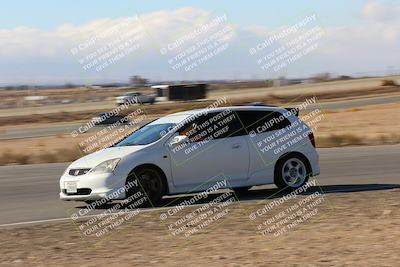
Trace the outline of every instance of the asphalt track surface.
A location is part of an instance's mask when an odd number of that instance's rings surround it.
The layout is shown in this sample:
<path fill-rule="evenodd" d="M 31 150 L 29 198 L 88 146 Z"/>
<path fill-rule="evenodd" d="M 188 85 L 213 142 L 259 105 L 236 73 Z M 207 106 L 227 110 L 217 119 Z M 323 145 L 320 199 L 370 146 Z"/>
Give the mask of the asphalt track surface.
<path fill-rule="evenodd" d="M 27 128 L 6 129 L 0 133 L 0 140 L 8 140 L 28 138 L 34 138 L 70 134 L 86 123 L 81 122 L 79 123 L 72 123 L 56 125 Z M 326 109 L 347 109 L 357 107 L 361 107 L 365 106 L 374 105 L 396 103 L 400 103 L 400 95 L 396 95 L 394 96 L 386 96 L 367 98 L 358 99 L 342 101 L 324 102 L 319 103 L 309 106 L 308 109 L 312 110 L 317 108 L 325 110 Z M 104 127 L 108 126 L 96 126 L 88 131 L 91 132 L 99 131 Z M 135 126 L 140 126 L 148 121 L 145 121 Z"/>
<path fill-rule="evenodd" d="M 67 220 L 72 212 L 82 206 L 82 202 L 65 202 L 59 200 L 59 178 L 69 163 L 53 163 L 45 164 L 0 167 L 0 228 L 6 228 L 36 223 L 41 220 L 48 221 Z M 400 188 L 400 145 L 386 146 L 352 147 L 339 148 L 319 149 L 320 157 L 321 175 L 316 178 L 323 191 L 328 194 L 332 193 L 365 191 L 372 190 L 382 190 Z M 273 185 L 259 187 L 255 187 L 240 201 L 259 201 L 267 198 L 278 191 Z M 179 196 L 169 196 L 165 203 L 169 202 Z M 153 209 L 149 208 L 143 211 L 149 212 Z M 178 197 L 188 197 L 182 195 Z"/>

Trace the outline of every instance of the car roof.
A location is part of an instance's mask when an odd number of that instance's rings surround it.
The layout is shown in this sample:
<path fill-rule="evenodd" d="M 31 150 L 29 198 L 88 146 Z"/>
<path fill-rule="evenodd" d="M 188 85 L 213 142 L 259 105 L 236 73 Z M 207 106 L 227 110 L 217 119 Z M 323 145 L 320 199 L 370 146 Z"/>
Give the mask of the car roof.
<path fill-rule="evenodd" d="M 197 109 L 179 112 L 170 115 L 194 115 L 207 112 L 221 112 L 228 109 L 230 110 L 237 111 L 274 111 L 283 112 L 287 111 L 285 108 L 272 106 L 226 106 L 228 107 L 211 108 Z"/>

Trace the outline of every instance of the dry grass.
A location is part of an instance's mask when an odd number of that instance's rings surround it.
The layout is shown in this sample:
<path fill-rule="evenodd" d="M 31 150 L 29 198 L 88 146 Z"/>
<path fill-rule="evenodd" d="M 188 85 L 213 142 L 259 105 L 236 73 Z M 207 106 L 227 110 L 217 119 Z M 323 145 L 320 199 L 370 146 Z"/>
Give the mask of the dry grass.
<path fill-rule="evenodd" d="M 362 145 L 363 143 L 363 139 L 361 138 L 350 134 L 338 135 L 333 134 L 333 135 L 328 136 L 327 140 L 320 139 L 317 141 L 322 141 L 320 145 L 318 146 L 330 147 L 328 146 L 334 147 L 352 145 Z M 328 144 L 324 144 L 324 140 L 326 143 Z"/>
<path fill-rule="evenodd" d="M 381 136 L 394 137 L 394 141 L 399 139 L 395 137 L 400 134 L 400 124 L 397 119 L 400 117 L 400 103 L 394 103 L 392 104 L 378 105 L 365 107 L 356 109 L 340 110 L 336 110 L 336 112 L 326 112 L 322 111 L 324 114 L 324 118 L 317 124 L 318 128 L 315 135 L 322 137 L 335 136 L 341 136 L 345 139 L 351 139 L 350 135 L 367 140 L 381 139 Z"/>
<path fill-rule="evenodd" d="M 399 85 L 395 82 L 397 81 L 391 80 L 383 80 L 382 82 L 382 86 L 397 86 Z"/>
<path fill-rule="evenodd" d="M 372 137 L 359 136 L 350 134 L 334 134 L 330 135 L 316 136 L 316 143 L 318 147 L 322 147 L 326 148 L 331 147 L 354 146 L 367 145 L 392 145 L 400 143 L 400 134 L 396 134 L 386 135 L 387 134 L 378 135 L 372 138 Z"/>
<path fill-rule="evenodd" d="M 94 115 L 98 112 L 101 112 L 101 110 L 94 111 L 76 112 L 61 112 L 45 114 L 37 114 L 18 116 L 4 117 L 0 117 L 0 124 L 3 126 L 25 125 L 28 124 L 48 123 L 63 122 L 75 122 L 83 120 L 89 120 Z"/>
<path fill-rule="evenodd" d="M 31 155 L 18 152 L 4 151 L 0 156 L 0 165 L 17 165 L 30 164 L 45 163 L 66 162 L 73 161 L 79 158 L 84 154 L 78 149 L 62 149 L 58 148 L 53 152 L 45 151 Z"/>
<path fill-rule="evenodd" d="M 47 137 L 7 140 L 0 140 L 0 146 L 2 147 L 0 151 L 0 165 L 25 164 L 48 163 L 63 162 L 67 162 L 75 160 L 85 155 L 86 154 L 94 152 L 102 148 L 107 147 L 124 137 L 124 134 L 128 134 L 136 128 L 128 128 L 125 132 L 116 134 L 109 140 L 102 141 L 101 136 L 96 139 L 90 139 L 96 136 L 96 132 L 81 134 L 76 137 L 72 137 L 71 135 L 59 135 Z M 97 142 L 97 146 L 92 145 Z"/>

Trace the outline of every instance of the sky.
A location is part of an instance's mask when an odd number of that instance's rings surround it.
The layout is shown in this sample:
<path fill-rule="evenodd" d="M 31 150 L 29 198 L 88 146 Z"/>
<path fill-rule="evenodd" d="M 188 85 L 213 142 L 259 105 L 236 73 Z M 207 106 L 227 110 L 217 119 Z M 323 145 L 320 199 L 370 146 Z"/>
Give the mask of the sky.
<path fill-rule="evenodd" d="M 204 0 L 200 1 L 164 0 L 144 1 L 122 0 L 117 1 L 101 0 L 70 1 L 64 0 L 40 0 L 34 1 L 4 0 L 0 12 L 0 85 L 15 84 L 45 84 L 126 82 L 131 75 L 140 75 L 153 80 L 268 79 L 282 76 L 293 77 L 305 77 L 327 72 L 337 75 L 384 75 L 400 70 L 400 2 L 395 0 L 310 1 L 232 1 L 222 0 L 218 1 Z M 307 24 L 265 48 L 261 48 L 263 42 L 308 19 L 313 18 Z M 292 59 L 284 60 L 277 54 L 291 51 L 289 44 L 295 43 L 298 51 L 290 55 Z M 267 64 L 280 59 L 280 68 Z M 210 26 L 208 30 L 196 34 L 206 26 Z M 177 42 L 182 42 L 178 47 L 172 48 Z M 254 47 L 257 53 L 249 52 Z M 217 25 L 209 25 L 218 20 Z"/>

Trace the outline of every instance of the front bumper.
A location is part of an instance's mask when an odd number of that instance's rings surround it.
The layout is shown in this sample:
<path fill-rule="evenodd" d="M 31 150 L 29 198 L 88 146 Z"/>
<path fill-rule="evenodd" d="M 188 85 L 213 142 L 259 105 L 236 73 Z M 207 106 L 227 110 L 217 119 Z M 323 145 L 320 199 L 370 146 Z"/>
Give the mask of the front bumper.
<path fill-rule="evenodd" d="M 70 201 L 78 201 L 99 200 L 107 197 L 111 199 L 124 199 L 126 196 L 125 191 L 121 189 L 123 189 L 125 185 L 125 177 L 118 176 L 113 173 L 101 174 L 94 174 L 88 173 L 83 175 L 77 176 L 73 176 L 66 173 L 60 179 L 59 186 L 60 184 L 60 191 L 59 195 L 61 200 Z M 77 193 L 66 193 L 66 182 L 72 182 L 76 183 Z"/>

